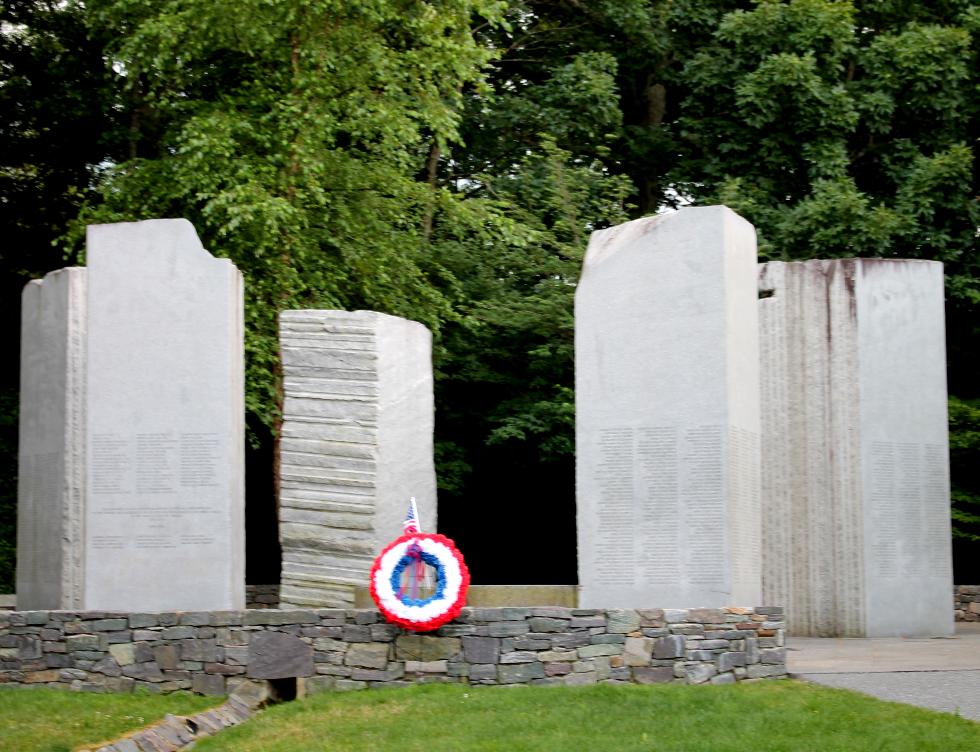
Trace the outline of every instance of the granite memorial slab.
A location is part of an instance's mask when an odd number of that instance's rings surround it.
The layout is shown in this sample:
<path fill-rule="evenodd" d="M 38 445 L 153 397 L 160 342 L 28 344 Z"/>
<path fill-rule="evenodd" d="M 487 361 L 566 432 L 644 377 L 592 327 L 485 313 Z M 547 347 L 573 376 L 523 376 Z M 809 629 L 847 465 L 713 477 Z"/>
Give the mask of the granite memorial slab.
<path fill-rule="evenodd" d="M 706 607 L 760 603 L 759 382 L 755 231 L 749 223 L 723 206 L 683 209 L 673 214 L 643 218 L 592 234 L 576 296 L 576 467 L 580 608 Z"/>
<path fill-rule="evenodd" d="M 244 443 L 243 298 L 241 275 L 230 261 L 212 257 L 202 246 L 189 221 L 172 219 L 88 227 L 86 270 L 61 270 L 28 286 L 24 293 L 25 335 L 22 345 L 21 475 L 25 478 L 19 493 L 19 556 L 30 566 L 18 580 L 31 607 L 134 611 L 233 609 L 244 607 Z"/>
<path fill-rule="evenodd" d="M 24 610 L 81 608 L 83 574 L 84 422 L 86 269 L 65 268 L 28 283 L 22 292 L 21 362 L 21 391 L 20 395 L 17 551 L 16 587 L 19 607 Z"/>
<path fill-rule="evenodd" d="M 434 413 L 430 331 L 420 323 L 369 311 L 294 310 L 280 313 L 280 333 L 285 397 L 280 452 L 280 538 L 282 549 L 281 607 L 354 607 L 357 587 L 366 584 L 372 562 L 384 545 L 400 535 L 410 496 L 416 497 L 423 530 L 436 531 L 436 487 L 433 452 Z"/>
<path fill-rule="evenodd" d="M 940 262 L 891 259 L 850 259 L 760 264 L 760 311 L 763 415 L 763 594 L 765 602 L 786 606 L 789 632 L 796 635 L 862 637 L 950 635 L 953 629 L 943 270 Z"/>

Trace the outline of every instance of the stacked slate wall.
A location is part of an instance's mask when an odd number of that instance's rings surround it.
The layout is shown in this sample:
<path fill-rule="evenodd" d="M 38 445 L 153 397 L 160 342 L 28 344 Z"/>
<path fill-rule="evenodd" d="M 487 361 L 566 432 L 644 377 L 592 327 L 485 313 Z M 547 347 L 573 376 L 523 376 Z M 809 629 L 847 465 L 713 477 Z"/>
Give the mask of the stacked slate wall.
<path fill-rule="evenodd" d="M 956 621 L 980 622 L 980 585 L 960 585 L 955 588 L 954 597 L 954 613 Z"/>
<path fill-rule="evenodd" d="M 0 684 L 48 685 L 95 692 L 143 689 L 155 692 L 190 690 L 204 694 L 226 694 L 250 680 L 296 679 L 300 695 L 327 689 L 345 690 L 436 681 L 475 684 L 543 684 L 578 685 L 605 682 L 662 683 L 727 683 L 786 675 L 782 608 L 606 610 L 541 607 L 537 608 L 467 608 L 457 620 L 432 633 L 416 634 L 385 623 L 375 610 L 266 610 L 166 613 L 122 613 L 54 611 L 0 612 Z"/>

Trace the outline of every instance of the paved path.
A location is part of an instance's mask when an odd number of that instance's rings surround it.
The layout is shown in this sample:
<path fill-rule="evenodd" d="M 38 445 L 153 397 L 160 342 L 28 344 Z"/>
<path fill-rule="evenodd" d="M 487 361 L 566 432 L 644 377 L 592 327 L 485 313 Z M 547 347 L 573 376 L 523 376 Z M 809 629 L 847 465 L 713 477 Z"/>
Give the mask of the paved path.
<path fill-rule="evenodd" d="M 859 691 L 886 700 L 897 701 L 961 715 L 980 722 L 980 623 L 958 623 L 955 636 L 946 638 L 787 638 L 787 668 L 793 676 L 820 684 Z"/>

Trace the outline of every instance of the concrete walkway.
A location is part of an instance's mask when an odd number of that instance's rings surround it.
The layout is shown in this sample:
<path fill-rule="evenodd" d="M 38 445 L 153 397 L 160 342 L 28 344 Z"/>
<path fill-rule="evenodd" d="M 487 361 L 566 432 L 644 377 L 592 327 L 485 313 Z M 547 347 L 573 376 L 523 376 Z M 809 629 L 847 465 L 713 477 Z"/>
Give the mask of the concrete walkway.
<path fill-rule="evenodd" d="M 955 636 L 944 638 L 811 638 L 791 637 L 787 639 L 787 668 L 794 677 L 829 686 L 859 691 L 885 700 L 896 701 L 957 714 L 980 722 L 980 623 L 958 623 Z"/>

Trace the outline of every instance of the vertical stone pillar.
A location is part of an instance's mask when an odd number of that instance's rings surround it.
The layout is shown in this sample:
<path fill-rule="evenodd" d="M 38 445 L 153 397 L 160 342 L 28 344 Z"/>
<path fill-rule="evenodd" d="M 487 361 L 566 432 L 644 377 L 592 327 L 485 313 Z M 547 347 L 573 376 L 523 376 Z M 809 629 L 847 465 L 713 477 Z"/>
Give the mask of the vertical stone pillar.
<path fill-rule="evenodd" d="M 33 280 L 25 286 L 22 297 L 20 425 L 19 430 L 17 606 L 22 610 L 73 609 L 82 608 L 83 561 L 84 421 L 86 269 L 68 268 L 49 273 L 43 280 Z"/>
<path fill-rule="evenodd" d="M 943 276 L 941 263 L 915 260 L 852 259 L 762 264 L 759 271 L 763 417 L 763 503 L 764 601 L 787 606 L 788 629 L 795 635 L 850 636 L 944 635 L 952 633 L 951 562 Z"/>
<path fill-rule="evenodd" d="M 755 232 L 750 224 L 723 206 L 683 209 L 673 214 L 641 219 L 592 234 L 576 296 L 576 405 L 578 537 L 580 600 L 581 607 L 671 607 L 753 605 L 760 601 L 759 422 L 759 378 Z"/>
<path fill-rule="evenodd" d="M 228 259 L 214 258 L 203 248 L 192 225 L 183 218 L 89 226 L 87 241 L 88 286 L 87 425 L 87 488 L 85 538 L 85 607 L 90 609 L 143 611 L 240 609 L 244 607 L 244 359 L 242 275 Z"/>
<path fill-rule="evenodd" d="M 210 610 L 244 608 L 244 443 L 243 306 L 241 276 L 231 262 L 207 254 L 187 220 L 153 220 L 89 227 L 86 269 L 64 269 L 28 284 L 23 295 L 18 552 L 18 604 L 19 608 L 124 611 Z"/>
<path fill-rule="evenodd" d="M 421 323 L 367 311 L 294 310 L 279 314 L 285 400 L 280 449 L 280 538 L 282 549 L 281 607 L 354 607 L 355 588 L 366 586 L 372 562 L 386 543 L 400 535 L 410 496 L 416 497 L 424 531 L 436 531 L 436 487 L 433 451 L 434 412 L 430 332 Z"/>

